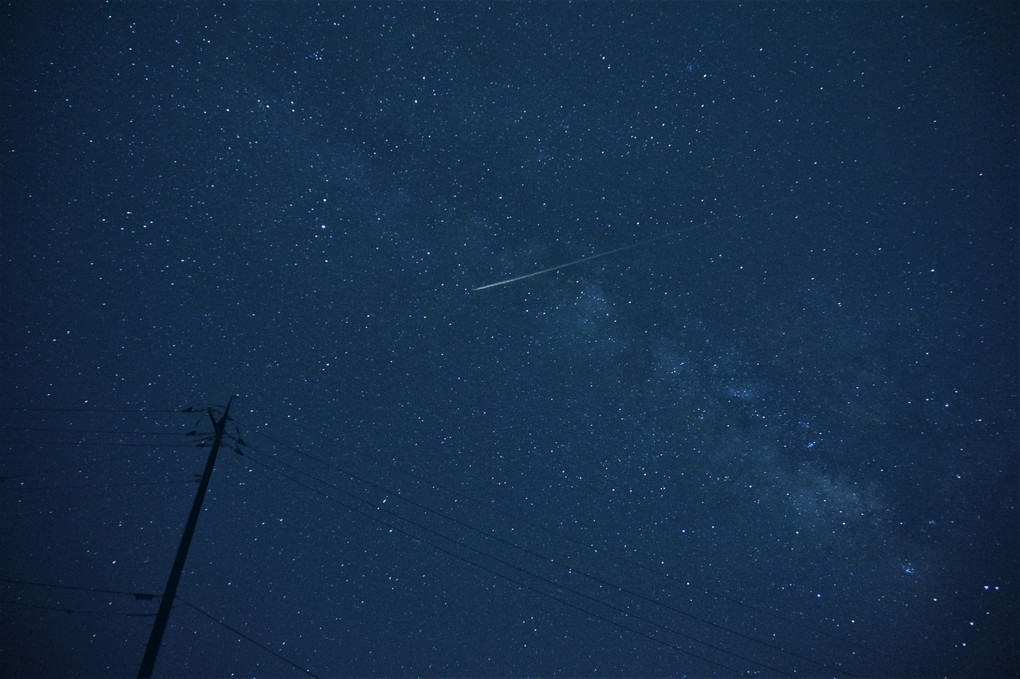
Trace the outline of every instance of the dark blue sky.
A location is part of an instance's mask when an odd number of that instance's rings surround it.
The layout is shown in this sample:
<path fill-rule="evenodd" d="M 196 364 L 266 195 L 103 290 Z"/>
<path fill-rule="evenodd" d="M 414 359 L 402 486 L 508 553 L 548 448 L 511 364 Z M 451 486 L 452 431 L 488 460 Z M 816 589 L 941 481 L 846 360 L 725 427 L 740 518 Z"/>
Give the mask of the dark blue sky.
<path fill-rule="evenodd" d="M 236 393 L 229 432 L 247 445 L 220 454 L 155 673 L 159 676 L 427 676 L 1004 676 L 1017 673 L 1017 537 L 1016 12 L 1010 5 L 888 3 L 288 4 L 6 4 L 3 16 L 2 164 L 3 543 L 0 673 L 9 676 L 134 676 L 158 605 L 129 593 L 161 593 L 207 453 L 187 432 L 212 430 L 204 409 Z M 483 291 L 475 288 L 603 253 L 608 255 Z"/>

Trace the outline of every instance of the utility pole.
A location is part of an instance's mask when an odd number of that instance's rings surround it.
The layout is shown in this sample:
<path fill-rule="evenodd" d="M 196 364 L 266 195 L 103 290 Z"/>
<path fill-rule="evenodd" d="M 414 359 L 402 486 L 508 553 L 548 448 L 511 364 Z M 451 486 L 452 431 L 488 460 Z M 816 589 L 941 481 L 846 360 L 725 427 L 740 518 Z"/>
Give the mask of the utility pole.
<path fill-rule="evenodd" d="M 207 411 L 214 427 L 215 437 L 193 504 L 160 604 L 152 631 L 149 638 L 138 674 L 138 679 L 150 679 L 167 624 L 191 541 L 195 530 L 216 458 L 224 433 L 230 409 L 234 396 L 231 396 L 221 418 L 217 421 L 211 408 Z"/>

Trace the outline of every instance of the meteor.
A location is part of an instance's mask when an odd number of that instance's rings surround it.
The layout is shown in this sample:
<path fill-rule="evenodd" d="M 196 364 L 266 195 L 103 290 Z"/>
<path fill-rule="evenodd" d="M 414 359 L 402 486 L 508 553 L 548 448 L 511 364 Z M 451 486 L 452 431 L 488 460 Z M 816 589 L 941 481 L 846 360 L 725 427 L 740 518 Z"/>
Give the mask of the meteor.
<path fill-rule="evenodd" d="M 537 271 L 472 288 L 469 290 L 475 292 L 509 284 L 551 272 L 560 270 L 586 262 L 616 254 L 683 234 L 692 232 L 726 220 L 740 217 L 741 213 L 731 213 L 687 228 L 668 232 L 616 248 L 545 268 Z M 780 201 L 752 210 L 749 214 L 792 200 L 793 195 Z"/>

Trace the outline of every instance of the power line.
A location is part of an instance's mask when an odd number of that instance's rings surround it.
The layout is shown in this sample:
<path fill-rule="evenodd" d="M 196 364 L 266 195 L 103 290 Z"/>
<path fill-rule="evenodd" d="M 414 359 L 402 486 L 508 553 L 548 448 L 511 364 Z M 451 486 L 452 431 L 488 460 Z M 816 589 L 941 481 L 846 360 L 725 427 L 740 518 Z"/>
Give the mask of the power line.
<path fill-rule="evenodd" d="M 356 493 L 286 461 L 279 455 L 244 445 L 249 460 L 341 507 L 380 524 L 438 552 L 468 564 L 484 572 L 655 643 L 734 673 L 740 670 L 694 649 L 699 646 L 783 676 L 793 676 L 798 670 L 789 671 L 729 649 L 693 632 L 671 625 L 632 609 L 634 603 L 644 602 L 657 608 L 763 647 L 785 656 L 849 677 L 858 676 L 851 671 L 816 660 L 804 654 L 742 632 L 734 627 L 686 610 L 667 601 L 618 584 L 592 570 L 569 565 L 579 556 L 573 551 L 566 560 L 555 558 L 519 540 L 508 540 L 489 528 L 464 520 L 375 481 L 369 475 L 355 473 L 269 435 L 264 435 L 272 444 L 347 477 L 355 485 Z M 392 469 L 424 485 L 554 536 L 558 540 L 600 553 L 597 547 L 432 481 L 385 461 Z M 701 587 L 702 592 L 726 602 L 846 644 L 893 659 L 888 653 L 812 627 L 768 609 Z M 675 582 L 676 577 L 624 557 L 624 562 Z M 400 501 L 387 506 L 363 496 L 367 491 Z M 325 436 L 331 446 L 361 456 L 361 452 Z M 594 593 L 581 589 L 580 583 L 567 583 L 566 578 L 582 579 L 594 587 Z M 662 635 L 675 635 L 694 647 L 684 647 Z M 466 541 L 466 535 L 478 535 L 484 542 L 475 546 Z M 40 586 L 44 584 L 0 578 L 0 582 Z M 204 611 L 199 611 L 237 634 L 245 636 Z M 556 571 L 562 575 L 543 574 L 537 565 Z M 88 430 L 127 436 L 128 431 Z M 112 590 L 80 588 L 84 591 L 123 593 Z M 459 536 L 449 530 L 454 526 L 468 532 Z M 437 527 L 424 523 L 431 518 L 441 522 Z M 314 486 L 298 478 L 295 474 L 310 478 Z M 137 432 L 141 435 L 160 434 L 169 432 Z M 522 565 L 521 554 L 533 561 Z M 99 462 L 121 459 L 131 456 L 121 456 Z M 49 431 L 42 427 L 32 431 Z"/>
<path fill-rule="evenodd" d="M 400 528 L 379 517 L 378 511 L 501 565 L 609 609 L 625 617 L 642 622 L 695 643 L 783 675 L 790 675 L 786 671 L 762 661 L 745 656 L 671 626 L 632 612 L 603 598 L 591 595 L 482 550 L 387 508 L 375 505 L 373 512 L 364 511 L 315 489 L 288 474 L 273 470 L 282 476 L 339 504 L 349 510 L 383 524 L 435 549 L 523 587 L 629 631 L 730 671 L 738 671 L 732 667 L 712 660 L 700 654 L 664 641 L 624 625 L 602 614 L 574 604 L 535 587 L 524 580 L 506 575 L 422 537 Z M 851 677 L 858 676 L 847 670 L 833 666 L 780 646 L 748 635 L 667 603 L 643 595 L 594 575 L 582 569 L 558 562 L 550 557 L 502 538 L 489 531 L 479 529 L 445 513 L 432 509 L 405 496 L 334 465 L 335 469 L 355 480 L 430 514 L 435 515 L 478 534 L 573 574 L 579 575 L 609 589 L 668 610 L 697 622 L 808 663 Z M 343 490 L 338 486 L 281 461 L 274 460 L 358 502 L 371 506 L 367 501 Z M 318 462 L 325 464 L 321 459 L 267 436 L 272 441 Z"/>
<path fill-rule="evenodd" d="M 0 578 L 0 583 L 35 587 L 48 589 L 129 596 L 137 600 L 148 601 L 156 599 L 159 595 L 153 593 L 135 592 L 105 588 L 78 586 L 11 578 Z M 178 595 L 176 600 L 273 656 L 312 677 L 319 679 L 317 675 L 264 644 Z M 124 615 L 137 618 L 140 614 L 122 613 L 106 610 L 83 610 L 74 608 L 31 603 L 9 598 L 2 598 L 4 604 L 71 614 L 104 615 Z M 153 617 L 152 612 L 144 615 L 144 617 Z"/>
<path fill-rule="evenodd" d="M 650 634 L 627 626 L 618 621 L 569 601 L 555 594 L 543 590 L 454 551 L 441 546 L 401 527 L 388 522 L 372 513 L 359 509 L 306 484 L 292 476 L 266 465 L 267 469 L 351 511 L 383 525 L 393 531 L 404 535 L 439 552 L 478 568 L 492 575 L 574 609 L 673 650 L 686 654 L 726 670 L 738 673 L 737 669 L 690 650 L 679 647 Z M 643 617 L 632 614 L 616 606 L 594 598 L 562 584 L 529 571 L 490 554 L 464 544 L 457 540 L 427 527 L 420 523 L 399 515 L 387 509 L 375 508 L 382 512 L 470 551 L 565 591 L 581 596 L 624 615 L 667 630 L 699 643 L 703 642 L 681 632 L 665 627 Z M 334 484 L 317 479 L 321 483 L 362 503 L 369 503 L 340 489 Z M 755 664 L 761 664 L 720 648 L 716 649 Z"/>
<path fill-rule="evenodd" d="M 10 578 L 0 578 L 0 582 L 45 588 L 96 593 L 113 594 L 130 596 L 138 600 L 154 600 L 158 595 L 151 593 L 130 591 L 92 587 L 78 586 Z"/>
<path fill-rule="evenodd" d="M 202 412 L 202 410 L 191 407 L 175 410 L 153 409 L 140 408 L 136 409 L 90 408 L 66 408 L 44 407 L 6 406 L 0 406 L 0 412 L 4 411 L 31 412 L 58 412 L 62 413 L 67 412 L 89 414 L 105 413 L 118 414 L 176 414 Z"/>
<path fill-rule="evenodd" d="M 263 644 L 257 640 L 209 613 L 201 608 L 184 599 L 178 595 L 175 599 L 186 605 L 207 618 L 249 642 L 292 667 L 301 671 L 307 675 L 316 679 L 321 679 L 315 674 L 308 669 L 287 658 L 273 649 Z"/>
<path fill-rule="evenodd" d="M 433 488 L 438 488 L 451 495 L 506 518 L 521 522 L 557 539 L 574 544 L 594 553 L 605 552 L 597 547 L 508 511 L 484 502 L 464 493 L 401 468 L 387 460 L 382 460 L 389 468 Z M 861 642 L 822 630 L 764 607 L 749 603 L 709 588 L 697 587 L 704 593 L 737 606 L 762 614 L 784 623 L 793 625 L 811 633 L 871 653 L 908 665 L 907 661 L 894 655 Z M 335 469 L 348 476 L 418 507 L 427 512 L 434 513 L 505 544 L 512 544 L 497 535 L 470 526 L 406 498 L 399 492 L 390 490 L 366 480 L 336 465 L 274 438 L 263 434 L 268 439 L 324 466 Z M 780 647 L 719 626 L 714 623 L 702 620 L 706 624 L 723 629 L 728 632 L 793 656 L 838 672 L 846 672 L 838 668 L 833 668 Z M 360 457 L 361 453 L 337 440 L 320 433 L 311 431 L 299 424 L 291 422 L 295 427 L 325 440 L 331 445 Z M 620 560 L 625 563 L 674 582 L 678 582 L 677 577 L 624 556 Z M 687 612 L 636 593 L 630 593 L 636 597 L 686 616 Z M 539 554 L 512 543 L 514 548 L 563 567 L 568 567 L 545 555 Z M 584 572 L 585 576 L 606 585 L 616 586 Z M 580 574 L 580 569 L 571 569 Z"/>

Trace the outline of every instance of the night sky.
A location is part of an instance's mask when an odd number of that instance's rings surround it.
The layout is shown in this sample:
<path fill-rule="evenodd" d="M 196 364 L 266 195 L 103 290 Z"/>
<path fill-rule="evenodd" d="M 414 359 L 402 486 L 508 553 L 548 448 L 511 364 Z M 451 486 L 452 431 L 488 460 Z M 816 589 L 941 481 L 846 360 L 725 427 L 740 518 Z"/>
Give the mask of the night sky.
<path fill-rule="evenodd" d="M 1000 677 L 1018 673 L 1017 632 L 1017 13 L 1012 3 L 561 4 L 59 3 L 5 3 L 2 18 L 2 422 L 0 676 L 135 676 L 207 455 L 214 417 L 237 395 L 156 667 L 155 677 L 536 676 Z M 476 288 L 565 264 L 571 265 L 480 291 Z"/>

